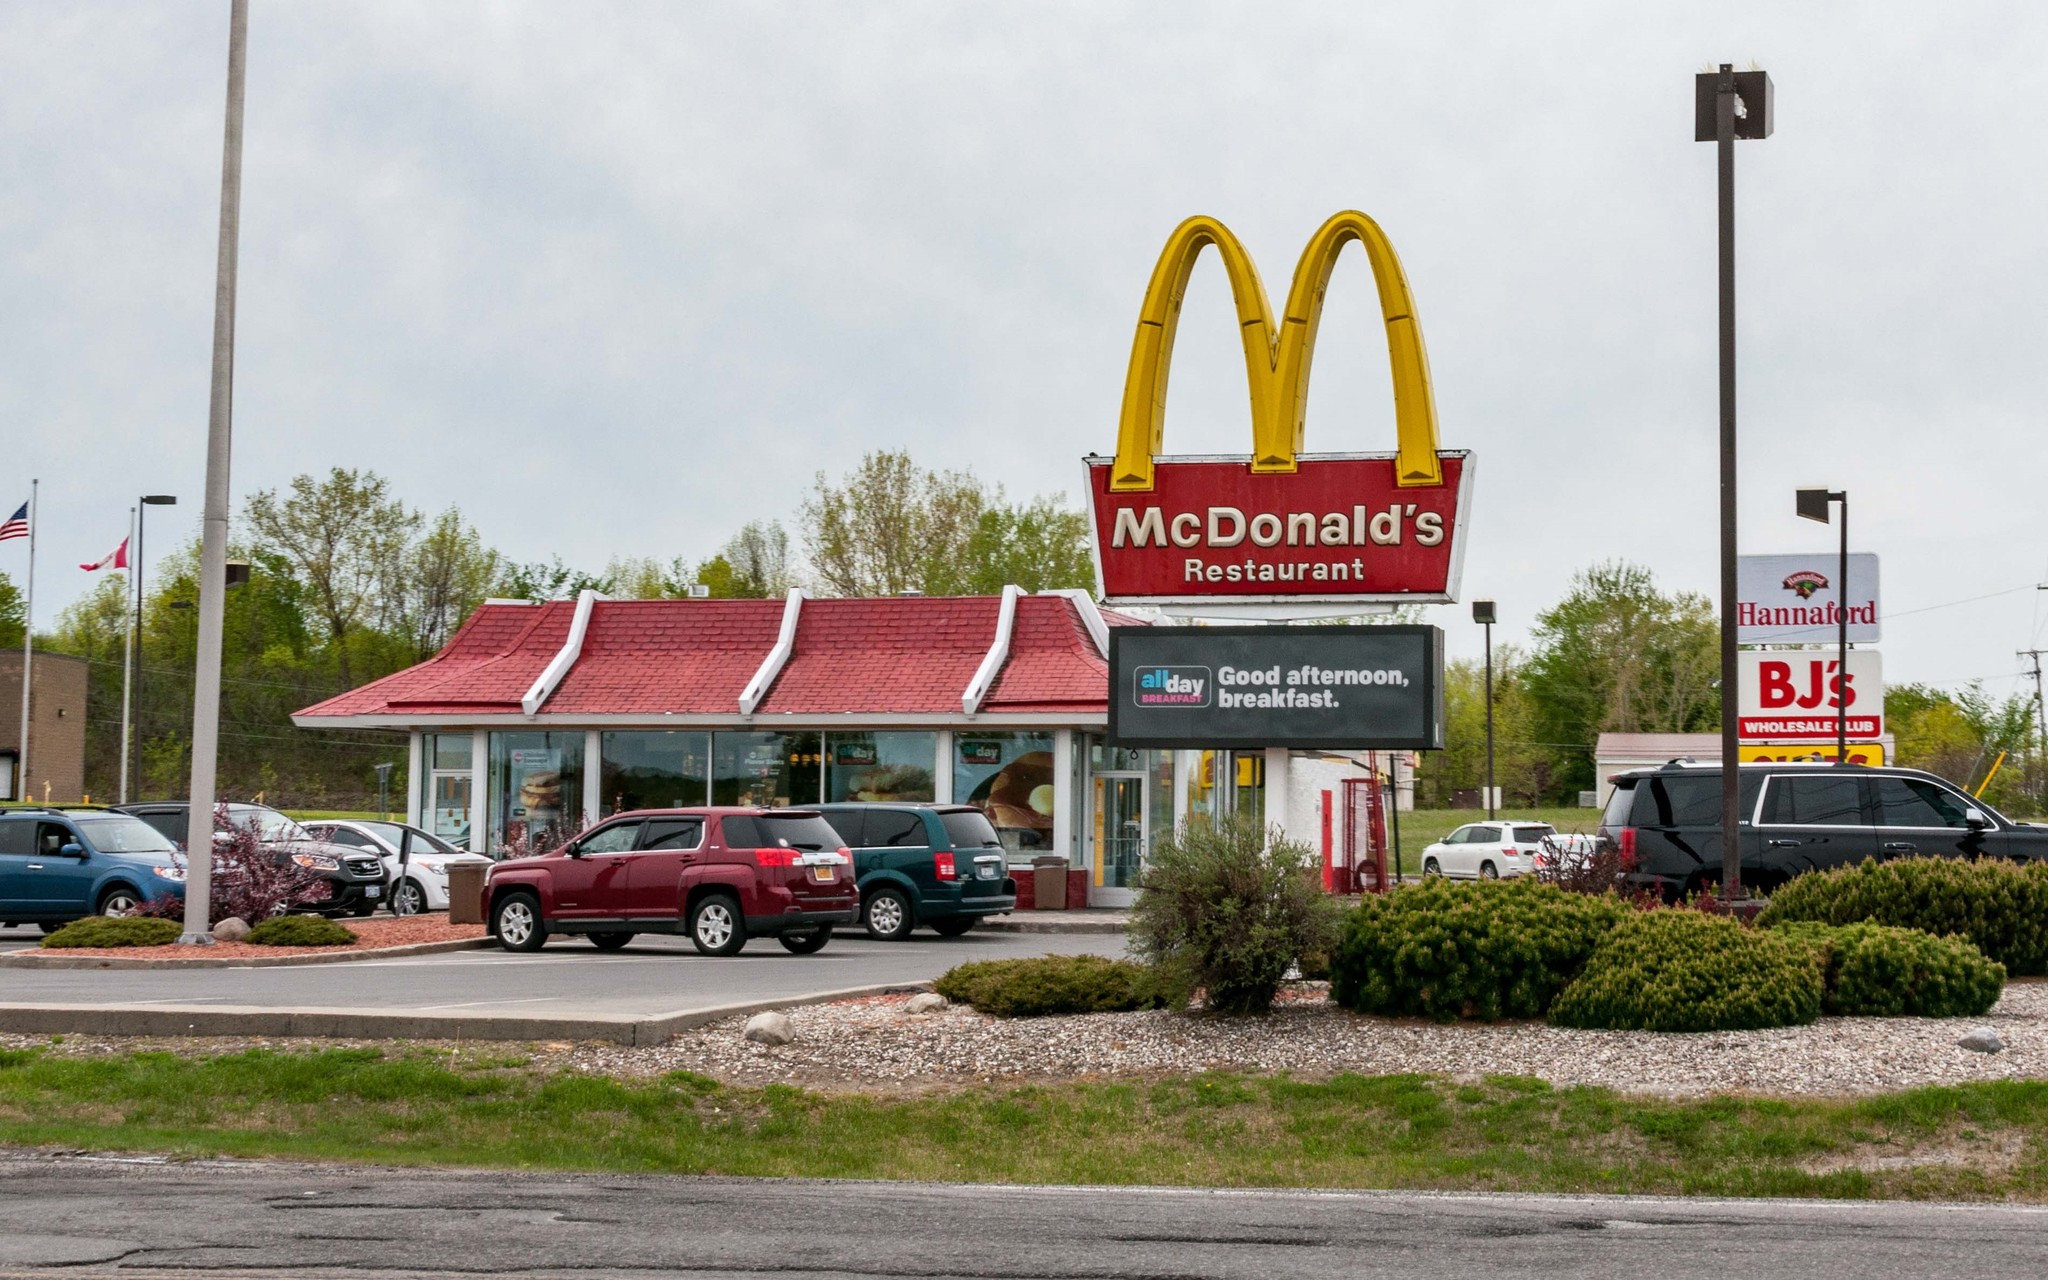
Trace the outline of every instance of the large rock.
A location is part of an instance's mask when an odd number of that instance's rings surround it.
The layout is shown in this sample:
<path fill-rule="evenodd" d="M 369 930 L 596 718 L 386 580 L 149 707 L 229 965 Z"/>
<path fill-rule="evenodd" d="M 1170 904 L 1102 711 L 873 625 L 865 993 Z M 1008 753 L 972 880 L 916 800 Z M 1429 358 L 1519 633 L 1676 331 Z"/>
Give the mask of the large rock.
<path fill-rule="evenodd" d="M 1960 1047 L 1977 1052 L 1988 1053 L 2002 1052 L 2007 1046 L 2000 1035 L 1993 1028 L 1981 1027 L 1972 1030 L 1957 1042 Z"/>
<path fill-rule="evenodd" d="M 211 931 L 215 940 L 222 942 L 239 942 L 244 940 L 251 931 L 251 926 L 239 917 L 229 917 L 216 924 Z"/>
<path fill-rule="evenodd" d="M 923 992 L 912 997 L 905 1006 L 905 1013 L 919 1015 L 942 1011 L 948 1008 L 950 1003 L 946 997 L 935 992 Z"/>
<path fill-rule="evenodd" d="M 780 1046 L 790 1044 L 794 1038 L 793 1029 L 788 1016 L 776 1011 L 768 1011 L 754 1015 L 746 1024 L 742 1035 L 745 1040 L 769 1046 Z"/>

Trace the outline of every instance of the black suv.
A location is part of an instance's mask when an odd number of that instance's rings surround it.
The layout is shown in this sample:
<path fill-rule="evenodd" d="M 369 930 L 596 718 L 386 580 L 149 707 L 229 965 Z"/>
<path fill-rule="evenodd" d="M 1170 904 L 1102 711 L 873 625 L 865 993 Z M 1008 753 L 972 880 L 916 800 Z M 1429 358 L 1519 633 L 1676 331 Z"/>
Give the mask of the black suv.
<path fill-rule="evenodd" d="M 1757 764 L 1740 766 L 1740 872 L 1745 887 L 1765 893 L 1799 873 L 1848 865 L 1871 859 L 1922 856 L 2048 858 L 2048 826 L 2011 821 L 1949 781 L 1916 769 L 1831 764 Z M 1601 821 L 1600 836 L 1632 861 L 1631 882 L 1672 897 L 1702 890 L 1722 878 L 1722 766 L 1680 761 L 1618 775 Z"/>
<path fill-rule="evenodd" d="M 319 841 L 287 815 L 261 804 L 227 803 L 227 821 L 239 826 L 254 825 L 260 845 L 280 862 L 288 858 L 329 884 L 329 897 L 310 907 L 321 914 L 368 916 L 384 901 L 387 875 L 381 858 L 358 848 Z M 188 847 L 189 806 L 188 802 L 147 802 L 115 806 L 115 811 L 135 815 L 183 848 Z"/>
<path fill-rule="evenodd" d="M 947 938 L 966 933 L 983 916 L 1011 912 L 1016 906 L 1016 883 L 1006 872 L 1006 854 L 995 829 L 981 810 L 968 806 L 891 803 L 839 803 L 816 806 L 853 853 L 860 898 L 860 919 L 871 938 L 900 941 L 922 923 Z"/>

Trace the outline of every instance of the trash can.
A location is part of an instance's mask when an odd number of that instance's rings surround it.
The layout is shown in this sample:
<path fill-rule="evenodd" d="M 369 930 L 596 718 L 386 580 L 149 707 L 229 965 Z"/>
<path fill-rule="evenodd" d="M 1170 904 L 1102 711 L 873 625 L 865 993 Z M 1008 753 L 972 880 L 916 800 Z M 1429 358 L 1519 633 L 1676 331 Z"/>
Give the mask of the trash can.
<path fill-rule="evenodd" d="M 483 897 L 485 877 L 489 869 L 487 865 L 480 863 L 458 862 L 448 866 L 449 890 L 449 910 L 448 919 L 450 924 L 485 924 Z"/>
<path fill-rule="evenodd" d="M 1039 856 L 1032 859 L 1034 909 L 1061 910 L 1067 907 L 1068 859 L 1060 856 Z"/>

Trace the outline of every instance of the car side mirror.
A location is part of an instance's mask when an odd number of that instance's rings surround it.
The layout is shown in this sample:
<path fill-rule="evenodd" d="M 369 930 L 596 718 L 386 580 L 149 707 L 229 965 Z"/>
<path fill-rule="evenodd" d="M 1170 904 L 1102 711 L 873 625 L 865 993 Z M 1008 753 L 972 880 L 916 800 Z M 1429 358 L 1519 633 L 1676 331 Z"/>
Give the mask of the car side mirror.
<path fill-rule="evenodd" d="M 1967 826 L 1974 830 L 1980 830 L 1988 828 L 1992 825 L 1987 815 L 1982 811 L 1973 807 L 1966 809 L 1964 817 Z"/>
<path fill-rule="evenodd" d="M 85 848 L 80 842 L 72 841 L 63 844 L 59 851 L 61 855 L 71 857 L 83 859 L 88 855 Z"/>
<path fill-rule="evenodd" d="M 566 856 L 573 859 L 581 859 L 584 855 L 583 850 L 580 844 L 574 843 L 563 846 L 562 852 Z"/>

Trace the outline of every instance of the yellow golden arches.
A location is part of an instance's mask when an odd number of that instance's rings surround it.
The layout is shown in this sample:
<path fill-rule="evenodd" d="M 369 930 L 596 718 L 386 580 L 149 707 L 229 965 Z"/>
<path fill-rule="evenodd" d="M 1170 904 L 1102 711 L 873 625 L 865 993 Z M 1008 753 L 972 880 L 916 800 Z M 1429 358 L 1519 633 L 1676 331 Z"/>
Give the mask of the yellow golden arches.
<path fill-rule="evenodd" d="M 1392 246 L 1376 223 L 1361 212 L 1347 211 L 1331 217 L 1312 237 L 1296 267 L 1282 324 L 1276 333 L 1268 299 L 1252 260 L 1236 237 L 1219 221 L 1198 215 L 1183 222 L 1169 238 L 1149 283 L 1136 332 L 1123 401 L 1117 451 L 1109 482 L 1112 491 L 1144 491 L 1153 487 L 1153 457 L 1162 450 L 1165 403 L 1175 331 L 1194 262 L 1204 245 L 1216 245 L 1232 292 L 1244 345 L 1252 413 L 1254 472 L 1292 472 L 1302 447 L 1310 370 L 1324 297 L 1340 249 L 1354 238 L 1364 246 L 1375 279 L 1387 332 L 1396 407 L 1398 483 L 1404 487 L 1441 485 L 1437 424 L 1426 354 L 1407 282 Z"/>

